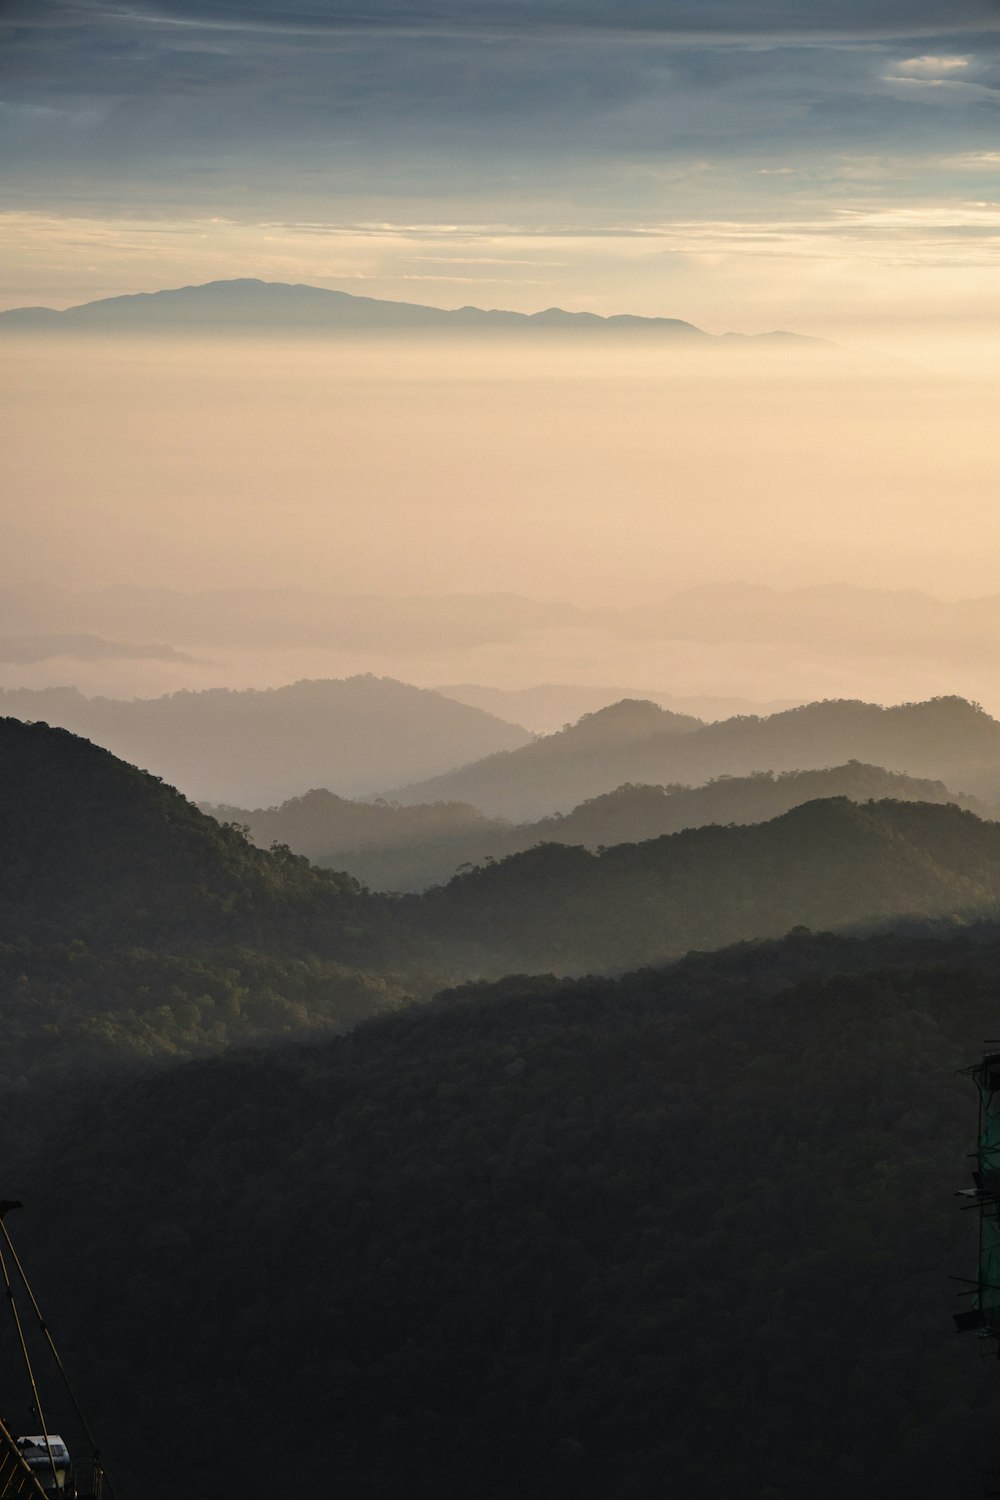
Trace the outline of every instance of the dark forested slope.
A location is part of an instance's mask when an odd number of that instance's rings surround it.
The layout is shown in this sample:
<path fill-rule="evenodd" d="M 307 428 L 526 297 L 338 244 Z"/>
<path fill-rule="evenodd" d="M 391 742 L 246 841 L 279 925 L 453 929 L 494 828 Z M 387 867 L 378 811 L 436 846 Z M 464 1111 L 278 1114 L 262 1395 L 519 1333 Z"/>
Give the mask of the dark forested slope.
<path fill-rule="evenodd" d="M 178 792 L 86 740 L 50 726 L 0 719 L 0 919 L 3 931 L 53 938 L 79 937 L 154 945 L 168 940 L 190 946 L 201 940 L 241 939 L 321 913 L 335 919 L 339 900 L 358 894 L 351 877 L 316 871 L 303 860 L 259 851 L 235 831 L 204 815 Z"/>
<path fill-rule="evenodd" d="M 115 1067 L 313 1027 L 344 1026 L 396 1002 L 421 973 L 412 963 L 408 981 L 398 973 L 402 954 L 385 920 L 350 877 L 319 871 L 286 852 L 264 853 L 204 815 L 172 789 L 66 731 L 4 718 L 0 726 L 0 1117 L 7 1139 L 37 1114 L 59 1107 L 66 1091 Z"/>
<path fill-rule="evenodd" d="M 994 818 L 1000 809 L 974 798 L 953 792 L 942 781 L 919 778 L 856 761 L 834 767 L 780 772 L 758 771 L 746 776 L 721 776 L 699 787 L 625 785 L 581 804 L 564 816 L 545 819 L 529 827 L 537 840 L 582 843 L 589 847 L 637 841 L 710 824 L 748 824 L 766 821 L 808 801 L 843 796 L 855 802 L 886 799 L 956 805 L 983 818 Z"/>
<path fill-rule="evenodd" d="M 953 1335 L 954 1275 L 972 1271 L 974 1225 L 954 1208 L 976 1119 L 972 1087 L 955 1072 L 997 1028 L 998 945 L 795 937 L 613 982 L 521 980 L 467 992 L 311 1048 L 198 1063 L 108 1099 L 51 1145 L 31 1174 L 31 1205 L 16 1227 L 75 1365 L 89 1370 L 102 1438 L 133 1491 L 153 1500 L 235 1494 L 257 1500 L 297 1487 L 364 1500 L 506 1500 L 518 1496 L 629 1500 L 747 1495 L 755 1500 L 930 1500 L 978 1492 L 978 1466 L 990 1456 L 999 1376 Z"/>
<path fill-rule="evenodd" d="M 407 803 L 449 800 L 469 801 L 490 815 L 529 819 L 569 810 L 582 799 L 605 793 L 626 782 L 656 784 L 700 784 L 720 775 L 746 776 L 755 772 L 816 769 L 858 760 L 916 776 L 942 779 L 958 791 L 992 797 L 1000 778 L 1000 725 L 976 705 L 953 697 L 890 707 L 845 700 L 821 701 L 765 717 L 738 717 L 707 725 L 689 724 L 683 735 L 658 720 L 655 704 L 620 705 L 589 717 L 600 722 L 603 733 L 592 747 L 578 746 L 572 730 L 407 787 L 395 795 Z"/>
<path fill-rule="evenodd" d="M 917 916 L 962 920 L 994 914 L 1000 897 L 1000 826 L 952 806 L 888 801 L 858 805 L 842 797 L 806 803 L 763 825 L 698 828 L 636 844 L 617 845 L 596 855 L 581 847 L 548 844 L 457 876 L 446 886 L 402 901 L 422 930 L 465 956 L 467 970 L 496 974 L 513 969 L 606 970 L 663 961 L 694 948 L 712 948 L 751 937 L 777 936 L 797 925 L 825 928 Z"/>
<path fill-rule="evenodd" d="M 315 861 L 334 860 L 342 849 L 356 856 L 385 850 L 390 864 L 395 855 L 403 861 L 410 852 L 419 870 L 422 862 L 433 867 L 436 880 L 447 879 L 461 862 L 498 852 L 492 840 L 512 831 L 504 820 L 488 819 L 469 803 L 441 803 L 407 806 L 381 799 L 362 801 L 344 798 L 326 789 L 313 789 L 278 806 L 250 809 L 228 804 L 202 803 L 203 810 L 222 821 L 237 823 L 259 847 L 266 848 L 276 841 Z M 388 888 L 417 888 L 431 881 L 373 880 L 361 872 L 363 883 Z M 514 852 L 514 847 L 501 846 L 499 853 Z M 338 861 L 338 868 L 349 868 L 348 860 Z"/>

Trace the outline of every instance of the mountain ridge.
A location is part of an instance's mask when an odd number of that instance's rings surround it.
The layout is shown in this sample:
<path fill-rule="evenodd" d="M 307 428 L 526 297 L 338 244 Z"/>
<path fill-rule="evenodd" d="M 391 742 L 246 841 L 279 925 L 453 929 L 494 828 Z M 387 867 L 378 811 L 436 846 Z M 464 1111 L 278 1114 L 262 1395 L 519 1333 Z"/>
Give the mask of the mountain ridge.
<path fill-rule="evenodd" d="M 621 686 L 592 687 L 563 683 L 541 683 L 521 688 L 500 688 L 474 682 L 435 685 L 437 690 L 448 696 L 521 724 L 538 734 L 552 733 L 590 712 L 626 699 L 649 701 L 673 712 L 688 714 L 707 722 L 744 714 L 764 715 L 796 706 L 802 698 L 762 700 L 729 695 L 666 693 L 656 689 Z"/>
<path fill-rule="evenodd" d="M 598 972 L 666 961 L 689 949 L 777 935 L 800 923 L 816 928 L 907 919 L 980 920 L 994 917 L 1000 892 L 1000 826 L 953 805 L 886 800 L 855 803 L 842 795 L 810 800 L 760 824 L 697 827 L 592 853 L 578 845 L 545 843 L 474 868 L 423 894 L 394 897 L 366 893 L 351 876 L 317 869 L 279 845 L 273 853 L 254 848 L 233 827 L 221 826 L 170 787 L 87 741 L 47 725 L 0 718 L 0 909 L 4 930 L 38 946 L 79 941 L 106 950 L 140 946 L 178 954 L 209 953 L 244 944 L 285 960 L 309 954 L 367 969 L 435 970 L 438 975 L 493 975 L 530 968 Z"/>
<path fill-rule="evenodd" d="M 1000 723 L 968 700 L 953 695 L 885 707 L 855 699 L 824 699 L 766 716 L 744 715 L 691 728 L 686 733 L 625 735 L 588 759 L 557 755 L 559 745 L 573 743 L 560 734 L 541 738 L 515 751 L 494 753 L 478 762 L 385 794 L 403 803 L 457 801 L 471 803 L 489 815 L 526 821 L 569 810 L 578 803 L 628 782 L 647 784 L 701 784 L 717 776 L 819 769 L 854 759 L 915 776 L 944 780 L 957 791 L 993 799 L 1000 765 Z"/>
<path fill-rule="evenodd" d="M 620 314 L 607 316 L 552 307 L 532 314 L 499 309 L 485 309 L 469 305 L 454 309 L 363 296 L 301 283 L 268 282 L 257 278 L 236 278 L 99 299 L 60 310 L 40 306 L 8 309 L 0 313 L 0 330 L 20 332 L 165 330 L 206 328 L 213 331 L 384 332 L 446 331 L 481 332 L 530 331 L 632 335 L 654 335 L 693 344 L 752 343 L 773 341 L 782 346 L 823 346 L 826 341 L 780 330 L 754 334 L 732 333 L 713 335 L 682 319 Z"/>
<path fill-rule="evenodd" d="M 743 941 L 780 937 L 798 925 L 817 930 L 872 930 L 928 921 L 963 925 L 972 921 L 995 921 L 1000 910 L 1000 826 L 952 805 L 885 801 L 856 803 L 843 796 L 804 802 L 762 824 L 695 827 L 637 843 L 623 843 L 594 854 L 579 845 L 543 844 L 455 876 L 447 885 L 401 899 L 404 910 L 418 912 L 421 931 L 462 956 L 469 971 L 495 976 L 513 971 L 573 974 L 621 972 L 639 965 L 660 966 L 692 950 L 709 951 Z"/>
<path fill-rule="evenodd" d="M 74 688 L 0 689 L 0 713 L 27 720 L 44 720 L 95 741 L 130 763 L 142 765 L 193 797 L 216 801 L 237 801 L 228 791 L 239 784 L 254 798 L 293 795 L 308 785 L 327 779 L 358 794 L 376 793 L 388 767 L 420 763 L 430 771 L 500 747 L 530 743 L 531 733 L 488 712 L 392 678 L 359 673 L 351 678 L 307 678 L 273 689 L 184 689 L 154 697 L 128 700 L 84 695 Z"/>
<path fill-rule="evenodd" d="M 580 844 L 593 852 L 616 844 L 641 842 L 696 826 L 763 823 L 805 801 L 845 795 L 854 802 L 891 800 L 955 804 L 985 820 L 996 820 L 1000 807 L 954 793 L 941 781 L 914 778 L 855 761 L 828 769 L 718 778 L 699 787 L 625 784 L 580 804 L 570 812 L 519 825 L 487 817 L 470 804 L 446 803 L 403 806 L 382 801 L 351 801 L 319 788 L 271 809 L 202 805 L 202 809 L 218 819 L 243 826 L 260 849 L 278 841 L 324 867 L 348 871 L 372 890 L 415 892 L 447 881 L 466 864 L 506 858 L 541 843 Z"/>

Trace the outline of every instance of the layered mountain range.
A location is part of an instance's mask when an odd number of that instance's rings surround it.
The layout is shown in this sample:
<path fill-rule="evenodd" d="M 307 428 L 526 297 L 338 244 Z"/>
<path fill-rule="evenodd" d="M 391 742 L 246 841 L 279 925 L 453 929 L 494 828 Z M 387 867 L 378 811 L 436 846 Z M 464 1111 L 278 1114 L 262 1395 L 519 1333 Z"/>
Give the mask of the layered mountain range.
<path fill-rule="evenodd" d="M 60 726 L 85 736 L 176 785 L 195 798 L 217 800 L 284 798 L 317 784 L 330 783 L 352 794 L 378 793 L 400 776 L 411 777 L 418 766 L 428 773 L 532 741 L 527 730 L 438 693 L 369 674 L 341 680 L 303 681 L 273 690 L 179 692 L 152 699 L 89 698 L 74 689 L 0 690 L 0 713 Z"/>
<path fill-rule="evenodd" d="M 626 783 L 701 783 L 718 776 L 826 768 L 853 758 L 919 777 L 941 778 L 960 791 L 991 797 L 1000 784 L 1000 724 L 977 706 L 956 697 L 887 707 L 850 700 L 825 700 L 764 717 L 741 716 L 707 725 L 662 711 L 656 704 L 626 701 L 584 717 L 575 725 L 519 748 L 397 790 L 392 795 L 407 804 L 449 800 L 469 802 L 489 814 L 524 820 L 571 809 L 578 802 Z"/>
<path fill-rule="evenodd" d="M 161 776 L 195 799 L 234 807 L 239 822 L 241 809 L 268 806 L 322 787 L 341 797 L 380 796 L 408 805 L 448 802 L 469 803 L 485 815 L 523 822 L 562 813 L 626 784 L 698 786 L 718 776 L 823 769 L 855 760 L 916 777 L 942 781 L 956 794 L 1000 801 L 1000 725 L 978 706 L 954 697 L 888 707 L 848 700 L 824 701 L 762 717 L 745 714 L 710 724 L 644 700 L 623 700 L 544 737 L 436 692 L 368 674 L 350 679 L 306 681 L 271 690 L 179 692 L 154 699 L 89 698 L 72 689 L 0 689 L 0 713 L 70 729 Z"/>
<path fill-rule="evenodd" d="M 229 805 L 203 807 L 221 821 L 237 824 L 262 849 L 279 842 L 323 866 L 348 870 L 366 885 L 381 890 L 414 891 L 449 880 L 462 865 L 501 859 L 543 843 L 582 845 L 594 852 L 608 845 L 645 840 L 708 824 L 761 823 L 809 800 L 843 796 L 855 802 L 885 799 L 953 804 L 991 820 L 1000 815 L 1000 806 L 952 792 L 943 782 L 912 777 L 855 761 L 845 765 L 819 770 L 720 777 L 700 787 L 626 784 L 581 803 L 571 811 L 520 825 L 487 816 L 470 804 L 453 802 L 405 805 L 380 799 L 366 802 L 346 799 L 326 790 L 314 790 L 274 808 L 244 809 Z"/>
<path fill-rule="evenodd" d="M 338 985 L 355 996 L 373 983 L 376 1008 L 405 984 L 425 993 L 432 982 L 533 968 L 578 972 L 665 961 L 690 949 L 779 934 L 797 925 L 843 928 L 874 923 L 926 921 L 965 924 L 994 918 L 1000 896 L 1000 825 L 948 804 L 891 800 L 854 802 L 843 796 L 807 801 L 755 826 L 698 826 L 597 851 L 552 842 L 473 868 L 421 896 L 368 895 L 347 872 L 320 871 L 282 846 L 259 851 L 231 826 L 221 825 L 164 784 L 67 732 L 0 719 L 0 834 L 6 851 L 0 888 L 0 920 L 13 941 L 4 960 L 11 980 L 39 983 L 57 1017 L 73 1015 L 78 990 L 104 1015 L 124 1004 L 129 1045 L 134 1024 L 172 1027 L 169 1006 L 156 1008 L 167 973 L 178 996 L 207 966 L 226 966 L 226 954 L 258 955 L 264 968 L 248 992 L 281 986 L 287 964 L 310 995 L 308 1015 L 336 1022 Z M 208 983 L 197 1007 L 183 1010 L 194 1032 L 244 1015 L 243 1001 L 231 1012 L 231 977 L 220 988 Z M 130 972 L 151 966 L 140 1008 L 104 970 L 122 960 Z M 394 975 L 387 991 L 377 976 Z"/>

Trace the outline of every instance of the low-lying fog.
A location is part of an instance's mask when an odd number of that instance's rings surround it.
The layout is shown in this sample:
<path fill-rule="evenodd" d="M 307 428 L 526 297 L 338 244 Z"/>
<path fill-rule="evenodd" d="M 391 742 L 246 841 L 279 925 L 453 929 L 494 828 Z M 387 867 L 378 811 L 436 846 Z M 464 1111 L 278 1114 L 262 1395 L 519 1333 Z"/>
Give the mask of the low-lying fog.
<path fill-rule="evenodd" d="M 372 670 L 420 683 L 475 681 L 511 686 L 549 680 L 772 699 L 848 695 L 894 700 L 956 690 L 1000 708 L 1000 677 L 990 621 L 934 604 L 1000 592 L 996 379 L 933 374 L 920 360 L 862 359 L 831 347 L 784 353 L 723 344 L 705 353 L 584 338 L 560 341 L 162 339 L 6 338 L 0 347 L 7 510 L 0 686 L 76 683 L 89 691 L 151 694 L 182 686 L 259 685 Z M 788 603 L 728 588 L 663 608 L 679 591 L 741 580 L 784 592 L 838 584 L 869 590 L 921 589 L 932 601 L 828 590 Z M 98 591 L 127 589 L 297 591 L 239 600 Z M 106 641 L 169 650 L 111 656 Z M 518 595 L 533 604 L 449 596 Z"/>

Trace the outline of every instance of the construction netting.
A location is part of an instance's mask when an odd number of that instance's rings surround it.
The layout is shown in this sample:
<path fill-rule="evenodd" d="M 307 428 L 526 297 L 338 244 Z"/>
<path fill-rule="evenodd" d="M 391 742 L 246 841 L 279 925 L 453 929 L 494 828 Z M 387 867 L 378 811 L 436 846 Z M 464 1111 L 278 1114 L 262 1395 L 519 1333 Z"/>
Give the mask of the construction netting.
<path fill-rule="evenodd" d="M 974 1072 L 980 1099 L 980 1125 L 976 1154 L 979 1165 L 974 1179 L 981 1196 L 978 1290 L 975 1302 L 987 1327 L 1000 1336 L 1000 1054 L 988 1054 Z"/>

